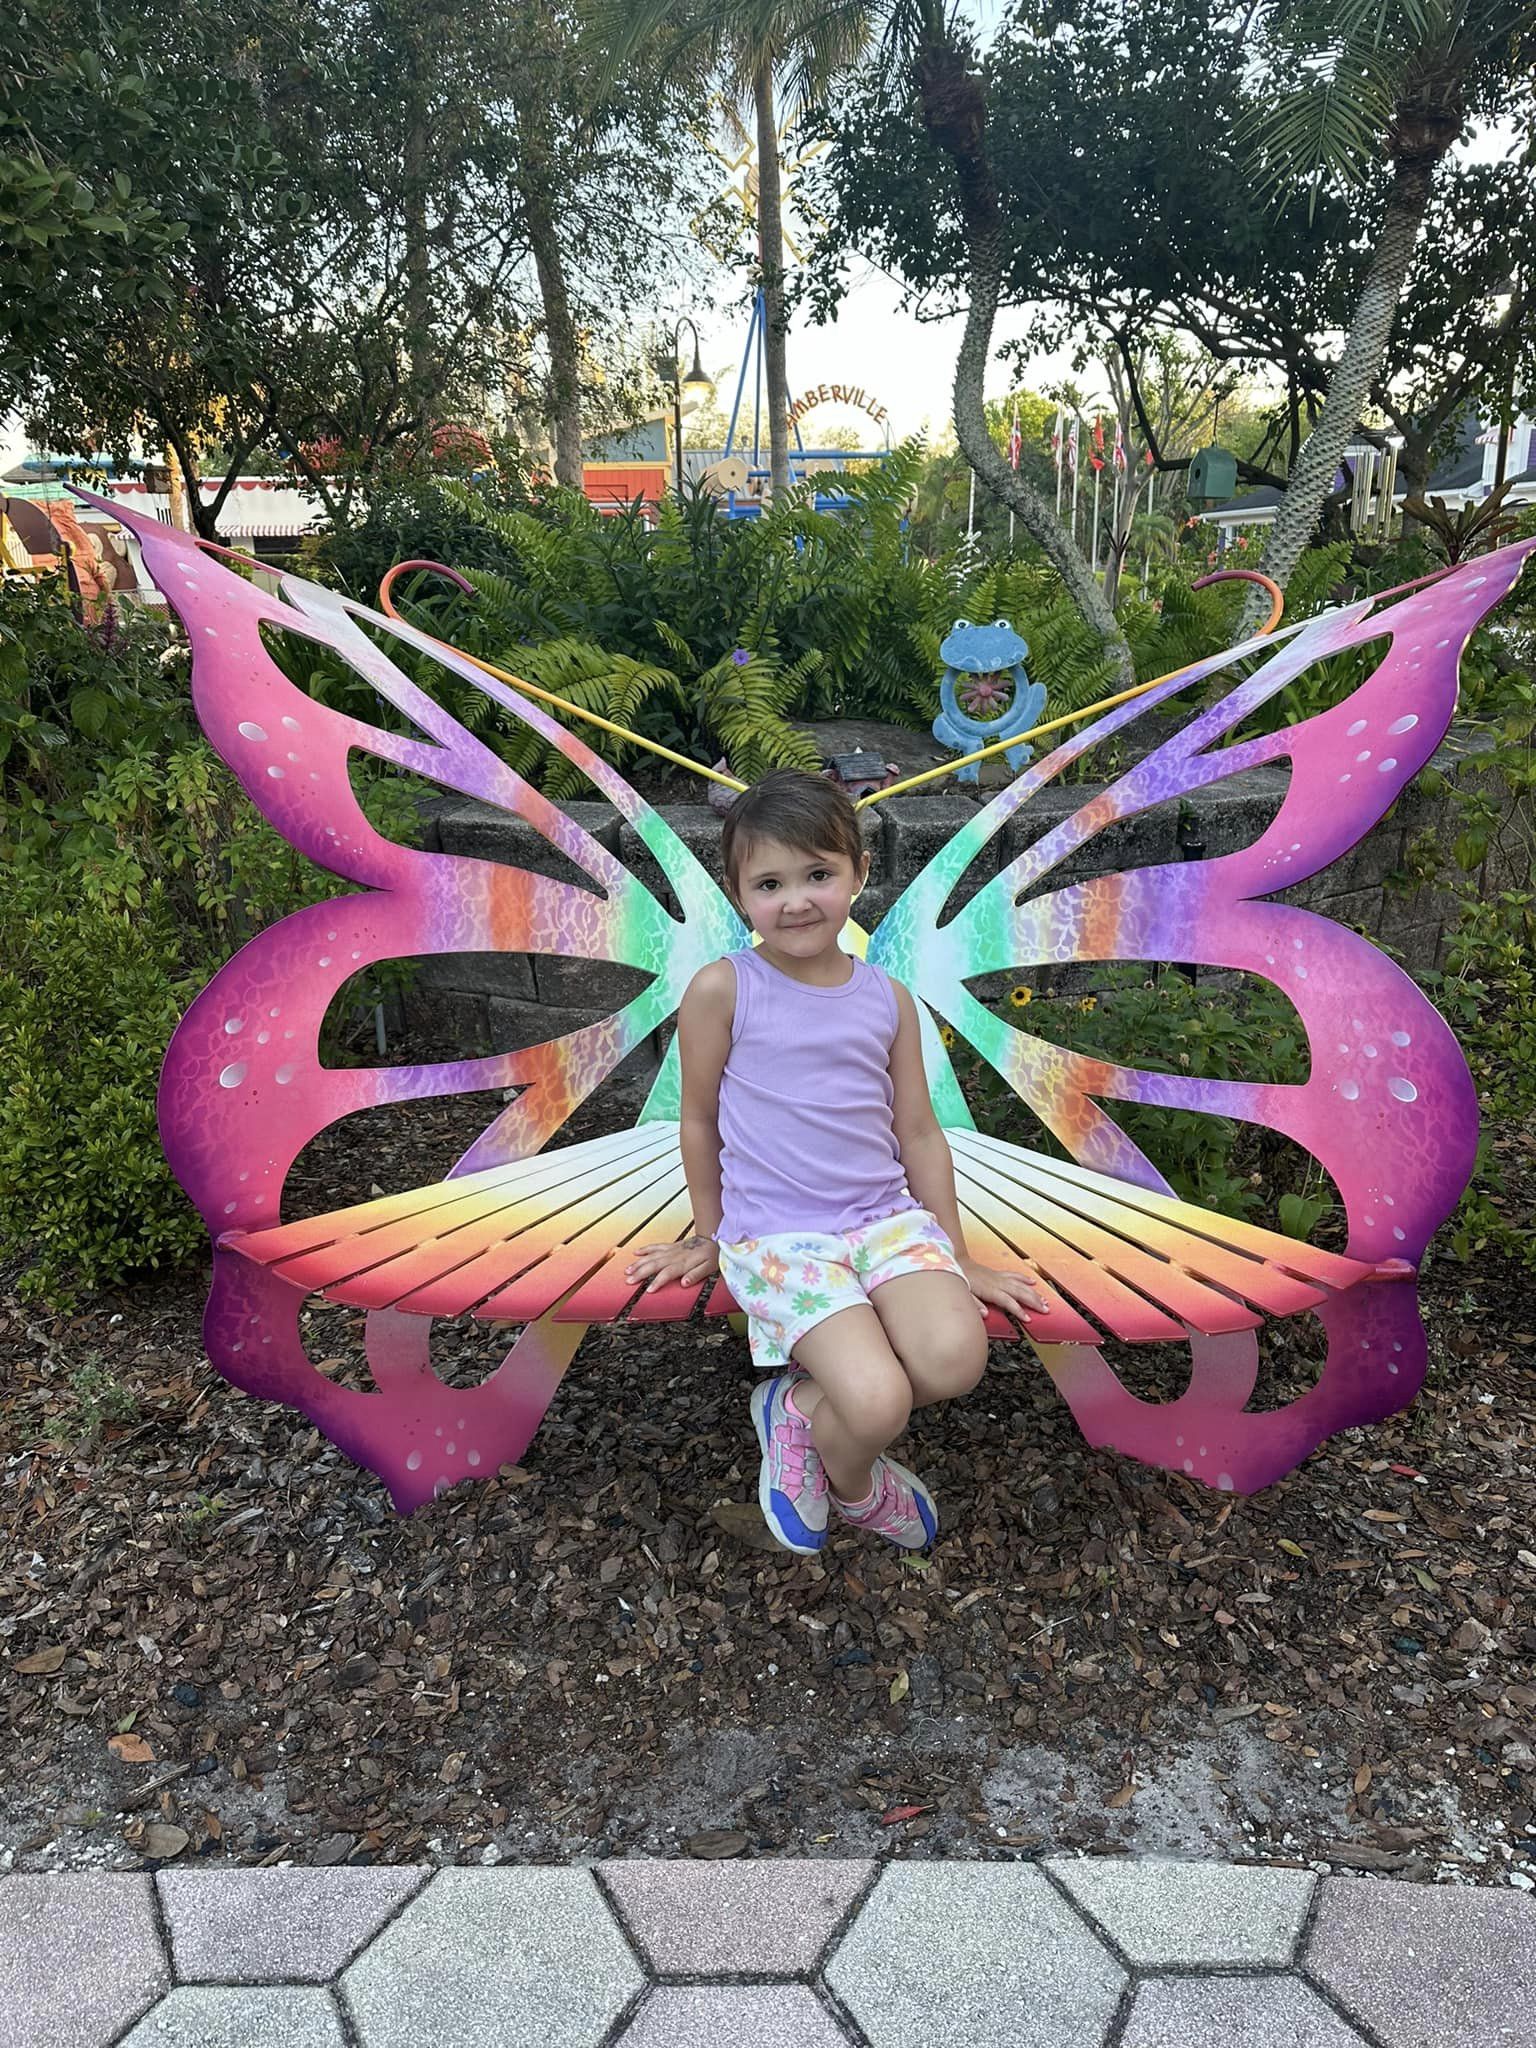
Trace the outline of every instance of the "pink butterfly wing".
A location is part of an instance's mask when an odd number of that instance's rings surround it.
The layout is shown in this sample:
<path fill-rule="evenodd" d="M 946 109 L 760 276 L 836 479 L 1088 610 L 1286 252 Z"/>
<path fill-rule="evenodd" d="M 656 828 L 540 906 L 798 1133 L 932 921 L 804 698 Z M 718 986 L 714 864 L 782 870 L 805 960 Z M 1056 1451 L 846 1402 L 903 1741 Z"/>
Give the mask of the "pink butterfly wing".
<path fill-rule="evenodd" d="M 357 892 L 291 914 L 244 946 L 191 1005 L 167 1052 L 158 1101 L 166 1157 L 214 1235 L 276 1223 L 286 1174 L 311 1137 L 341 1116 L 385 1103 L 490 1088 L 521 1091 L 457 1164 L 462 1173 L 534 1153 L 602 1079 L 673 1011 L 696 967 L 741 943 L 745 932 L 719 890 L 665 823 L 609 766 L 535 707 L 404 627 L 296 578 L 282 579 L 283 603 L 216 563 L 173 528 L 110 508 L 137 536 L 148 571 L 181 617 L 193 644 L 193 699 L 205 732 L 259 810 L 300 854 L 358 885 Z M 302 1288 L 220 1249 L 204 1326 L 210 1360 L 246 1391 L 299 1408 L 357 1461 L 382 1475 L 403 1511 L 450 1481 L 518 1457 L 582 1329 L 532 1326 L 501 1369 L 472 1391 L 447 1389 L 427 1368 L 430 1319 L 383 1312 L 368 1318 L 369 1353 L 378 1393 L 342 1388 L 315 1370 L 301 1339 Z M 335 995 L 352 976 L 383 959 L 472 950 L 559 953 L 646 969 L 653 979 L 617 1013 L 555 1042 L 501 1055 L 420 1066 L 338 1069 L 320 1063 L 320 1026 Z M 684 918 L 674 918 L 611 854 L 483 746 L 391 662 L 358 621 L 441 659 L 580 766 L 653 852 L 678 896 Z M 605 892 L 499 865 L 396 845 L 373 830 L 353 793 L 346 764 L 356 750 L 524 818 Z M 301 633 L 342 656 L 414 725 L 416 734 L 391 733 L 320 704 L 284 676 L 262 642 L 263 627 Z"/>
<path fill-rule="evenodd" d="M 1368 602 L 1307 623 L 1251 677 L 994 876 L 946 925 L 938 917 L 962 870 L 1000 826 L 1084 749 L 1184 685 L 1182 680 L 1114 712 L 1021 777 L 945 847 L 881 924 L 870 954 L 907 982 L 984 1054 L 1080 1163 L 1151 1188 L 1167 1185 L 1103 1106 L 1118 1099 L 1207 1112 L 1267 1126 L 1306 1146 L 1334 1178 L 1347 1207 L 1350 1253 L 1361 1260 L 1414 1262 L 1462 1194 L 1476 1153 L 1476 1103 L 1464 1060 L 1450 1030 L 1410 978 L 1367 941 L 1315 912 L 1265 899 L 1321 871 L 1364 834 L 1431 757 L 1454 713 L 1459 656 L 1472 630 L 1514 584 L 1533 542 L 1481 559 L 1372 616 Z M 1328 1434 L 1403 1407 L 1423 1380 L 1426 1345 L 1411 1277 L 1351 1288 L 1317 1311 L 1329 1335 L 1328 1364 L 1308 1393 L 1277 1412 L 1244 1413 L 1257 1373 L 1257 1351 L 1250 1336 L 1195 1340 L 1191 1387 L 1177 1400 L 1151 1405 L 1131 1396 L 1093 1348 L 1053 1347 L 1046 1359 L 1088 1437 L 1226 1488 L 1249 1490 L 1280 1476 Z M 1046 964 L 1108 959 L 1197 962 L 1263 975 L 1290 997 L 1306 1030 L 1311 1062 L 1307 1081 L 1282 1087 L 1231 1083 L 1129 1069 L 1051 1046 L 1001 1021 L 963 987 L 967 977 Z M 1291 779 L 1277 815 L 1252 846 L 1218 859 L 1119 873 L 1022 900 L 1058 864 L 1107 825 L 1236 773 L 1288 757 Z M 1208 752 L 1307 664 L 1381 637 L 1389 642 L 1374 672 L 1342 703 L 1289 729 Z M 1201 665 L 1211 672 L 1252 647 Z"/>

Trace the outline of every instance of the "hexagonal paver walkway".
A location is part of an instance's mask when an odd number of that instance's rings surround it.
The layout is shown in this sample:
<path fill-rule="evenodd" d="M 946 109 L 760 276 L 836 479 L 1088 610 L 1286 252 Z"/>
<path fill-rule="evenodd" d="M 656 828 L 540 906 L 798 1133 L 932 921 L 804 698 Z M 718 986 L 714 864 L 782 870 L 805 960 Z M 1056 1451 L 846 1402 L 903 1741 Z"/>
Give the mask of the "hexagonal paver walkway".
<path fill-rule="evenodd" d="M 588 1870 L 528 1867 L 488 1870 L 444 1869 L 341 1978 L 341 1994 L 369 2048 L 594 2048 L 645 1987 L 645 1975 Z"/>
<path fill-rule="evenodd" d="M 717 1863 L 625 1860 L 588 1867 L 224 1869 L 0 1876 L 0 2048 L 547 2048 L 841 2048 L 914 2048 L 936 2042 L 995 2048 L 1487 2048 L 1536 2048 L 1536 1898 L 1505 1888 L 1440 1887 L 1258 1867 L 1055 1858 L 1045 1864 L 827 1859 Z"/>
<path fill-rule="evenodd" d="M 1038 2048 L 1076 2048 L 1102 2041 L 1126 1986 L 1127 1976 L 1041 1871 L 1026 1865 L 934 1862 L 890 1864 L 827 1968 L 827 1981 L 871 2040 L 886 2048 L 930 2048 L 939 2041 L 965 2042 L 969 2048 L 1014 2048 L 1026 2040 Z"/>

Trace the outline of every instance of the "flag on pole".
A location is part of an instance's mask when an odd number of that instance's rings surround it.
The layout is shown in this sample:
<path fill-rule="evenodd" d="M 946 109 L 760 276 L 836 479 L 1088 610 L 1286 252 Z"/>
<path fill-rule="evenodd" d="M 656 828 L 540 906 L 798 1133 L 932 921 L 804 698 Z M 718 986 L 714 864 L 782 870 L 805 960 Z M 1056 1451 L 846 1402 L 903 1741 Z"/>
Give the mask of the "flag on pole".
<path fill-rule="evenodd" d="M 1065 417 L 1064 408 L 1059 406 L 1051 441 L 1052 456 L 1056 479 L 1056 513 L 1059 518 L 1061 506 L 1062 484 L 1062 446 Z"/>
<path fill-rule="evenodd" d="M 1117 416 L 1115 427 L 1112 454 L 1113 467 L 1117 471 L 1126 471 L 1128 464 L 1122 424 Z"/>
<path fill-rule="evenodd" d="M 1017 404 L 1014 404 L 1009 444 L 1009 457 L 1010 465 L 1015 471 L 1019 468 L 1022 446 Z"/>
<path fill-rule="evenodd" d="M 1105 441 L 1102 415 L 1096 415 L 1092 436 L 1094 450 L 1102 458 L 1104 451 Z"/>
<path fill-rule="evenodd" d="M 1078 469 L 1079 433 L 1080 422 L 1074 414 L 1067 443 L 1067 468 L 1075 476 Z"/>

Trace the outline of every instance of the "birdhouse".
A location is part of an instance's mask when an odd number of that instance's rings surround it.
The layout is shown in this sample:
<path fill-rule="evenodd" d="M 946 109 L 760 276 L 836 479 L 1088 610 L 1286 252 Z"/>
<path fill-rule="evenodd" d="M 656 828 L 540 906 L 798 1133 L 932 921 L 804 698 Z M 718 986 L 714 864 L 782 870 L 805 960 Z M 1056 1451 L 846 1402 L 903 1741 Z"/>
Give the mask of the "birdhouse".
<path fill-rule="evenodd" d="M 1234 497 L 1237 482 L 1236 459 L 1232 452 L 1217 445 L 1211 445 L 1196 452 L 1191 461 L 1187 477 L 1186 492 L 1190 501 L 1208 504 L 1224 502 Z"/>

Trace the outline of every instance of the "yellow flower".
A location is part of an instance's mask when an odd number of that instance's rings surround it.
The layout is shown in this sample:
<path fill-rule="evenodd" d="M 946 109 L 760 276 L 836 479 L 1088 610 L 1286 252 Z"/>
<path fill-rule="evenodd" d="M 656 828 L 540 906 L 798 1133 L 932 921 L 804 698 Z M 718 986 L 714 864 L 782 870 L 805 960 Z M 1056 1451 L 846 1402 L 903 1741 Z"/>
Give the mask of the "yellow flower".
<path fill-rule="evenodd" d="M 1008 1000 L 1013 1007 L 1022 1008 L 1028 1005 L 1033 999 L 1033 990 L 1027 986 L 1018 986 L 1010 991 Z"/>
<path fill-rule="evenodd" d="M 1091 1013 L 1097 1009 L 1097 997 L 1089 996 L 1080 1000 L 1078 1007 L 1082 1013 Z"/>
<path fill-rule="evenodd" d="M 953 1047 L 956 1041 L 956 1035 L 952 1027 L 945 1025 L 940 1027 L 940 1036 L 942 1044 L 947 1048 Z"/>

